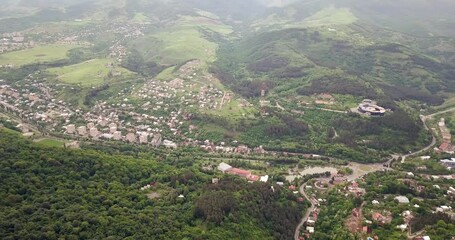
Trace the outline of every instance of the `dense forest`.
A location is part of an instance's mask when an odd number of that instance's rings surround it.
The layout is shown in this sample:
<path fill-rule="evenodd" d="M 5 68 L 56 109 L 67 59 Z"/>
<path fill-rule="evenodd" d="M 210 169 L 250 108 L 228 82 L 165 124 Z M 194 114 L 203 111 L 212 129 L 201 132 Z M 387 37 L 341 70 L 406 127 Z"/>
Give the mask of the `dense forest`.
<path fill-rule="evenodd" d="M 135 157 L 123 155 L 109 155 L 93 150 L 69 150 L 61 148 L 51 148 L 38 145 L 20 137 L 15 131 L 4 129 L 0 131 L 0 178 L 3 182 L 0 186 L 0 239 L 206 239 L 290 239 L 305 207 L 305 203 L 298 203 L 295 195 L 283 188 L 272 189 L 269 183 L 249 183 L 237 177 L 222 177 L 219 184 L 212 184 L 211 179 L 217 174 L 211 171 L 201 172 L 197 167 L 178 168 L 178 161 L 164 161 L 160 162 L 144 157 Z M 154 186 L 150 191 L 139 191 L 141 187 L 152 182 Z M 158 198 L 149 198 L 146 194 L 157 194 Z"/>

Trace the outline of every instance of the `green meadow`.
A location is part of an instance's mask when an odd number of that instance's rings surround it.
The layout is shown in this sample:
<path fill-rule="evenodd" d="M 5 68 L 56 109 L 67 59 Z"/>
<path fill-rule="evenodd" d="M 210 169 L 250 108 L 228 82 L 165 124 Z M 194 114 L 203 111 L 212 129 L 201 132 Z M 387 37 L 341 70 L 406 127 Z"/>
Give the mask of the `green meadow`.
<path fill-rule="evenodd" d="M 64 147 L 64 142 L 58 140 L 45 138 L 46 139 L 42 139 L 37 142 L 41 145 L 42 145 L 50 147 Z"/>
<path fill-rule="evenodd" d="M 79 84 L 83 86 L 90 86 L 97 85 L 101 84 L 108 78 L 109 72 L 116 73 L 121 73 L 121 75 L 131 74 L 131 72 L 123 68 L 118 67 L 114 66 L 114 67 L 111 66 L 112 60 L 108 59 L 94 59 L 77 64 L 56 68 L 52 68 L 48 69 L 48 71 L 58 76 L 58 79 L 63 82 L 71 84 Z"/>
<path fill-rule="evenodd" d="M 80 47 L 79 45 L 57 44 L 51 44 L 49 45 L 45 45 L 39 46 L 32 48 L 18 51 L 10 52 L 0 55 L 0 65 L 13 64 L 11 65 L 20 66 L 34 63 L 49 62 L 66 59 L 68 51 L 75 48 Z"/>

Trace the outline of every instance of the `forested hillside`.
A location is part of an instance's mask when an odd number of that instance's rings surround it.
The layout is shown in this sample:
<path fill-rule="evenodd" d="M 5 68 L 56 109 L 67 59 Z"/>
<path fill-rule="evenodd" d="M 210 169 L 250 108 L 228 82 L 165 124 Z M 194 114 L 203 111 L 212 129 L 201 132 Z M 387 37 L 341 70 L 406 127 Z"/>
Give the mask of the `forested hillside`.
<path fill-rule="evenodd" d="M 296 196 L 279 188 L 274 191 L 265 183 L 247 183 L 245 180 L 231 177 L 222 179 L 219 185 L 211 185 L 212 172 L 203 173 L 195 167 L 180 170 L 174 166 L 148 159 L 137 159 L 125 156 L 110 156 L 93 151 L 70 150 L 38 146 L 8 130 L 0 130 L 0 178 L 3 182 L 0 186 L 0 239 L 205 239 L 290 239 L 306 204 L 296 202 Z M 149 191 L 139 191 L 139 187 L 154 181 L 154 187 Z M 158 194 L 150 198 L 146 194 Z"/>

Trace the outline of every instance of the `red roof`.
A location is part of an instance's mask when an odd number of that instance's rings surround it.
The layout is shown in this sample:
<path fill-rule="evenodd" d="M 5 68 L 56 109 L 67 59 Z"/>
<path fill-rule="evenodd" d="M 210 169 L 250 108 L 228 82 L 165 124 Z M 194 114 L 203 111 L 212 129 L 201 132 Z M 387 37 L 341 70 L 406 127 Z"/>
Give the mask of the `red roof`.
<path fill-rule="evenodd" d="M 228 170 L 225 172 L 229 173 L 245 177 L 249 177 L 247 176 L 251 175 L 251 172 L 246 170 L 236 168 L 232 168 Z"/>
<path fill-rule="evenodd" d="M 381 214 L 377 212 L 376 212 L 372 214 L 372 219 L 376 221 L 384 219 L 384 216 Z"/>
<path fill-rule="evenodd" d="M 294 190 L 296 189 L 296 186 L 292 185 L 288 187 L 290 188 L 289 189 L 293 191 Z"/>
<path fill-rule="evenodd" d="M 259 180 L 259 176 L 255 175 L 250 175 L 246 178 L 250 181 L 258 181 Z"/>
<path fill-rule="evenodd" d="M 449 143 L 445 142 L 441 144 L 439 148 L 441 151 L 445 151 L 450 147 Z"/>

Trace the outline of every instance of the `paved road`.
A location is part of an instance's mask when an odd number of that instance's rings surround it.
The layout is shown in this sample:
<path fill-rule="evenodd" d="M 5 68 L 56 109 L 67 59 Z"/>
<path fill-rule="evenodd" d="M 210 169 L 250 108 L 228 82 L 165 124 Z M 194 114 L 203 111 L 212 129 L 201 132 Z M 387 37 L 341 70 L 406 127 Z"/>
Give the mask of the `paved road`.
<path fill-rule="evenodd" d="M 425 115 L 420 116 L 421 121 L 422 121 L 424 126 L 426 130 L 430 131 L 432 135 L 432 141 L 429 145 L 424 148 L 417 151 L 406 154 L 402 156 L 402 161 L 400 162 L 404 163 L 406 158 L 412 156 L 417 155 L 424 152 L 429 150 L 435 146 L 437 141 L 437 139 L 434 132 L 431 130 L 427 124 L 427 120 L 430 119 L 435 116 L 446 113 L 450 112 L 455 111 L 455 106 L 454 108 L 450 108 L 445 110 L 434 113 L 433 114 Z"/>
<path fill-rule="evenodd" d="M 311 206 L 307 210 L 303 216 L 299 224 L 296 228 L 295 232 L 294 237 L 295 240 L 298 240 L 300 235 L 300 231 L 302 227 L 309 217 L 311 213 L 312 212 L 314 211 L 316 204 L 316 202 L 310 199 L 308 195 L 304 192 L 307 182 L 306 182 L 302 184 L 299 189 L 300 194 L 302 194 L 305 198 L 305 199 L 311 203 Z"/>
<path fill-rule="evenodd" d="M 390 163 L 394 160 L 399 158 L 401 156 L 403 163 L 407 156 L 408 157 L 419 154 L 426 151 L 431 149 L 435 145 L 437 141 L 435 134 L 427 125 L 427 120 L 435 116 L 453 111 L 455 111 L 455 107 L 446 110 L 440 111 L 435 113 L 420 117 L 422 121 L 425 128 L 431 132 L 433 138 L 431 143 L 427 146 L 417 151 L 407 154 L 403 155 L 393 155 L 392 158 L 386 163 L 390 168 Z M 307 209 L 295 231 L 294 238 L 295 240 L 299 239 L 301 229 L 315 208 L 316 202 L 312 201 L 309 197 L 305 192 L 305 188 L 307 183 L 307 181 L 300 186 L 299 191 L 311 204 L 310 208 Z M 376 164 L 372 164 L 371 167 L 372 167 L 371 171 L 366 172 L 377 171 L 383 168 Z M 354 180 L 359 177 L 365 174 L 359 174 L 359 176 L 353 177 L 349 180 Z M 418 232 L 412 235 L 408 231 L 408 236 L 417 236 L 415 235 L 423 232 Z M 319 110 L 324 110 L 323 108 Z"/>
<path fill-rule="evenodd" d="M 439 115 L 441 114 L 450 112 L 455 111 L 455 107 L 451 108 L 437 112 L 435 112 L 435 113 L 424 116 L 426 118 L 430 118 L 434 116 Z"/>
<path fill-rule="evenodd" d="M 320 110 L 330 112 L 341 113 L 345 114 L 349 112 L 347 111 L 336 110 L 324 108 L 312 107 L 307 107 L 305 106 L 301 108 L 311 109 L 318 110 Z"/>

